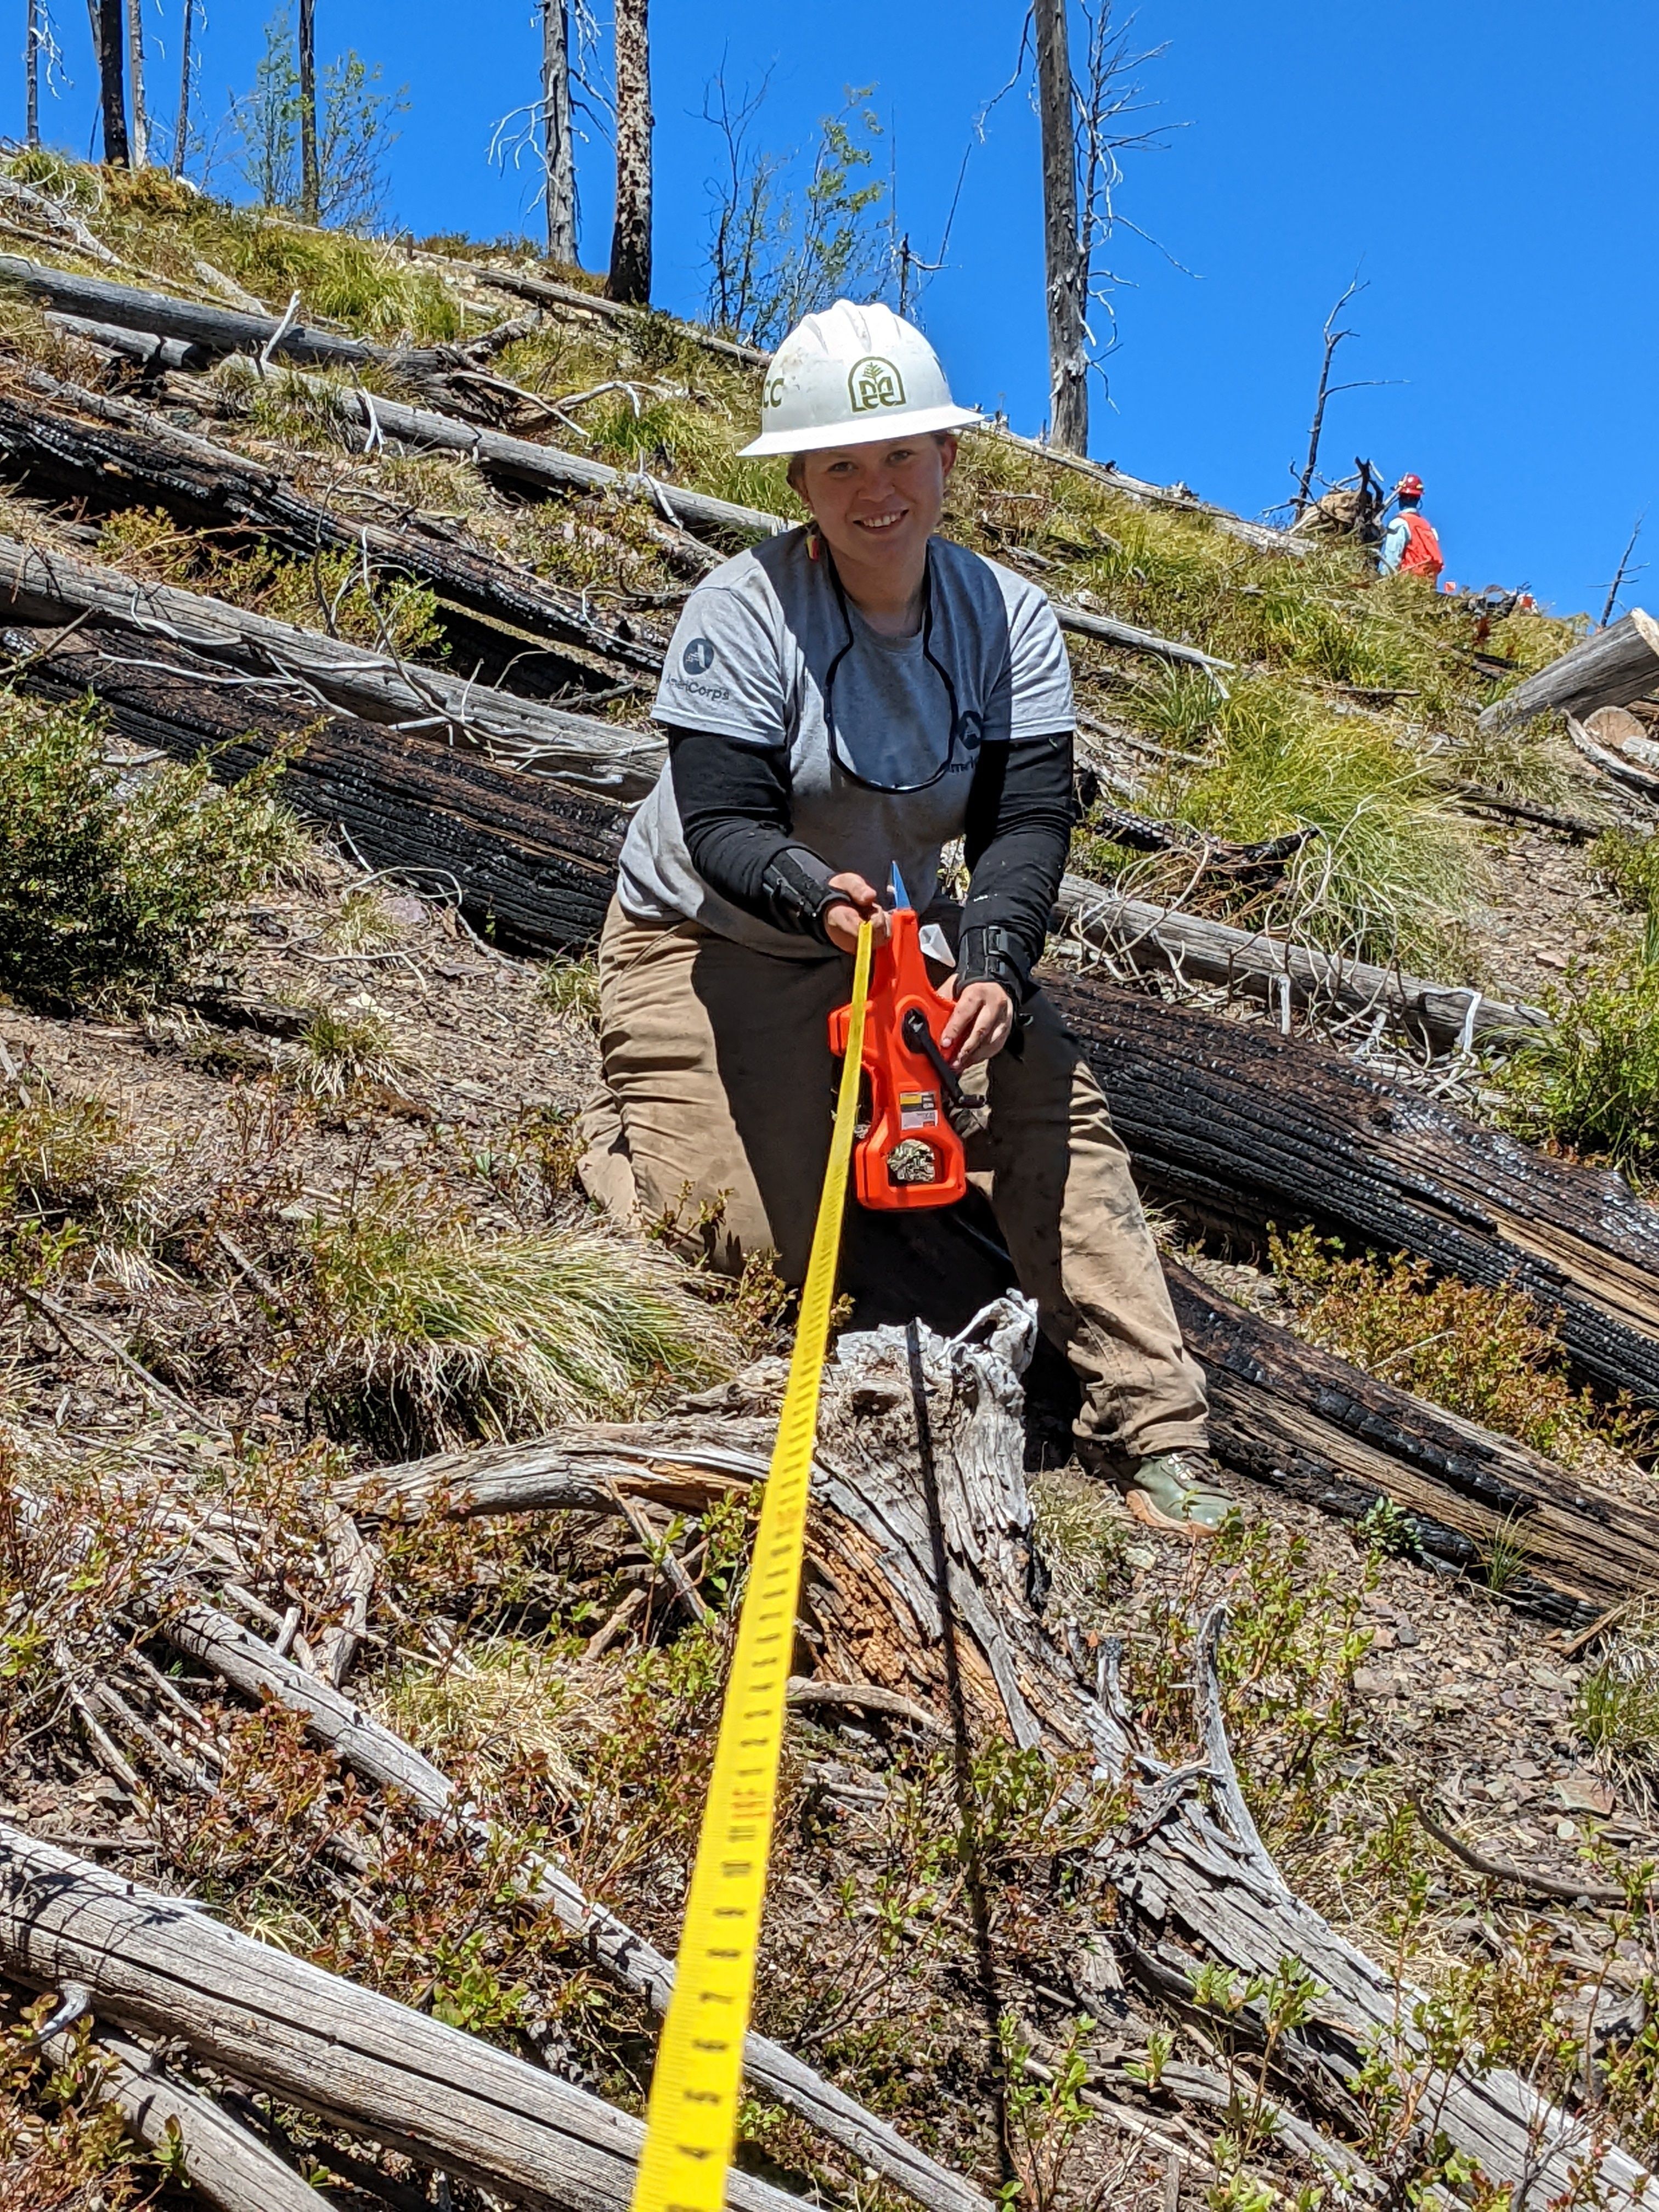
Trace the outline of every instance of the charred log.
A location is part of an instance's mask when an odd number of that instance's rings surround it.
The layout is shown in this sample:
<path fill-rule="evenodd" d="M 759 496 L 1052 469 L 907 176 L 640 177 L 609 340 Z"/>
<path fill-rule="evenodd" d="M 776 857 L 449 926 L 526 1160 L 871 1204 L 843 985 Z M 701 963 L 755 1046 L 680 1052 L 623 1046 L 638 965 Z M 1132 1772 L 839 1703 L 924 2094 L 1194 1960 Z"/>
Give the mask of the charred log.
<path fill-rule="evenodd" d="M 1257 1246 L 1268 1225 L 1309 1223 L 1358 1247 L 1408 1253 L 1474 1284 L 1525 1291 L 1553 1322 L 1575 1368 L 1600 1388 L 1659 1407 L 1659 1214 L 1640 1201 L 1620 1176 L 1557 1162 L 1333 1053 L 1283 1037 L 1265 1024 L 1244 1024 L 1091 981 L 1054 978 L 1045 985 L 1098 1074 L 1144 1188 L 1174 1202 L 1211 1229 Z"/>
<path fill-rule="evenodd" d="M 0 456 L 33 490 L 88 499 L 102 509 L 137 503 L 155 504 L 196 529 L 240 525 L 303 557 L 324 550 L 362 557 L 375 569 L 407 575 L 431 587 L 443 601 L 530 634 L 581 647 L 626 671 L 650 676 L 662 664 L 661 641 L 593 616 L 578 593 L 565 592 L 440 527 L 344 520 L 270 468 L 240 453 L 177 428 L 152 412 L 118 398 L 86 392 L 33 370 L 18 378 L 27 392 L 0 391 Z"/>
<path fill-rule="evenodd" d="M 1214 1449 L 1224 1462 L 1324 1512 L 1358 1522 L 1382 1497 L 1407 1515 L 1419 1553 L 1432 1564 L 1480 1579 L 1497 1546 L 1521 1555 L 1525 1565 L 1503 1583 L 1502 1596 L 1518 1609 L 1554 1623 L 1584 1626 L 1619 1601 L 1659 1582 L 1659 1516 L 1584 1482 L 1540 1455 L 1376 1379 L 1212 1294 L 1188 1272 L 1167 1261 L 1164 1268 L 1186 1344 L 1206 1370 Z"/>

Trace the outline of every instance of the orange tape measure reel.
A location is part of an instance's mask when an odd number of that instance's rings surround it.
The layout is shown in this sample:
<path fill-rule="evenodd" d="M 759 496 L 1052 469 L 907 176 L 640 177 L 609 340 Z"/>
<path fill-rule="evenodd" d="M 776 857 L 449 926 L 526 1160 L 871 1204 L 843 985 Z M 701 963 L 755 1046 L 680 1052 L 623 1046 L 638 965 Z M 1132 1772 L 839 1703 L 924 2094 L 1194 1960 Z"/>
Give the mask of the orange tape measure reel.
<path fill-rule="evenodd" d="M 856 1146 L 854 1162 L 854 1188 L 860 1205 L 873 1210 L 915 1210 L 949 1205 L 964 1197 L 968 1187 L 964 1151 L 947 1110 L 964 1102 L 959 1082 L 939 1044 L 953 1004 L 931 984 L 920 941 L 920 926 L 896 866 L 891 876 L 893 903 L 890 940 L 875 951 L 860 1062 L 870 1088 L 870 1124 Z M 829 1024 L 830 1049 L 840 1058 L 847 1052 L 851 1006 L 832 1012 Z M 933 1174 L 924 1180 L 912 1175 L 921 1148 L 931 1156 Z M 902 1175 L 896 1178 L 891 1163 L 902 1146 L 906 1153 Z"/>

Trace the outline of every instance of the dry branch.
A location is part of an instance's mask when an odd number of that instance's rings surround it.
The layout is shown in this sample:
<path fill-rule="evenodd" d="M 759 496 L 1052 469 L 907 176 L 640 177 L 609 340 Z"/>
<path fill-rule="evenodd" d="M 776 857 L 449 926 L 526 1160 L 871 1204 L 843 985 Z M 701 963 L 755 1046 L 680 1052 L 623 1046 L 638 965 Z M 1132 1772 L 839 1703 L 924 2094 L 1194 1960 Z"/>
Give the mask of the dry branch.
<path fill-rule="evenodd" d="M 402 1795 L 428 1818 L 454 1820 L 483 1846 L 490 1826 L 433 1764 L 330 1685 L 301 1669 L 226 1616 L 208 1607 L 193 1607 L 163 1620 L 163 1631 L 182 1654 L 214 1669 L 235 1688 L 255 1699 L 268 1693 L 307 1716 L 312 1734 L 358 1773 Z M 744 2047 L 750 2079 L 799 2114 L 861 2164 L 870 2166 L 933 2212 L 989 2212 L 983 2197 L 782 2047 L 751 2033 Z M 550 1861 L 535 1856 L 529 1862 L 534 1890 L 581 1939 L 596 1962 L 659 2011 L 665 2009 L 673 1979 L 672 1963 L 603 1906 L 587 1899 L 569 1875 Z M 617 1484 L 599 1473 L 603 1455 L 588 1459 L 588 1477 L 566 1494 L 586 1510 L 620 1511 L 623 1496 L 651 1490 L 636 1468 L 622 1462 Z"/>
<path fill-rule="evenodd" d="M 0 1963 L 20 1980 L 52 1989 L 71 1979 L 86 1984 L 100 2016 L 136 2024 L 184 2042 L 200 2059 L 332 2123 L 368 2135 L 483 2189 L 534 2207 L 579 2212 L 628 2205 L 642 2135 L 642 2123 L 580 2089 L 456 2029 L 224 1927 L 161 1893 L 110 1875 L 65 1851 L 0 1823 Z M 800 2201 L 743 2174 L 732 2174 L 728 2201 L 746 2212 L 782 2212 Z"/>

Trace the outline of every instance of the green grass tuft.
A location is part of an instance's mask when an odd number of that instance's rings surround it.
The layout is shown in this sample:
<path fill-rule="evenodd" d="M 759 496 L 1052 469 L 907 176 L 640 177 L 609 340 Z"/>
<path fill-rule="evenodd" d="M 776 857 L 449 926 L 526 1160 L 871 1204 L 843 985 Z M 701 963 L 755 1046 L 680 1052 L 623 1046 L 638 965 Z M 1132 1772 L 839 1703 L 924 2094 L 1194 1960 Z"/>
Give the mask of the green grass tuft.
<path fill-rule="evenodd" d="M 521 1437 L 561 1421 L 635 1412 L 652 1390 L 671 1382 L 704 1382 L 730 1370 L 729 1344 L 711 1310 L 687 1292 L 683 1271 L 662 1254 L 586 1225 L 490 1236 L 436 1206 L 402 1177 L 379 1183 L 346 1218 L 313 1222 L 307 1240 L 311 1283 L 296 1352 L 331 1425 L 394 1449 L 434 1449 L 470 1439 Z"/>

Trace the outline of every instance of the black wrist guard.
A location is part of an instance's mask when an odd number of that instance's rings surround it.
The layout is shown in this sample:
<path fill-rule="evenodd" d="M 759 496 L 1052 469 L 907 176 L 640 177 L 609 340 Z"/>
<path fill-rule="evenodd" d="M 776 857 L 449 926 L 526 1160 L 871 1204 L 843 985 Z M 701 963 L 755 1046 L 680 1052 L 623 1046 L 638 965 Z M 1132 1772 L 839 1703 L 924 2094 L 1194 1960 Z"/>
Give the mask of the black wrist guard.
<path fill-rule="evenodd" d="M 1024 952 L 1010 931 L 995 924 L 963 929 L 960 936 L 956 973 L 959 989 L 978 981 L 993 981 L 1008 992 L 1016 1008 L 1022 1006 L 1032 989 L 1030 969 Z"/>
<path fill-rule="evenodd" d="M 825 914 L 840 896 L 830 890 L 825 865 L 805 847 L 787 847 L 780 849 L 766 864 L 762 878 L 762 890 L 770 911 L 769 916 L 775 927 L 784 930 L 812 936 L 827 944 L 830 940 L 824 924 Z"/>

